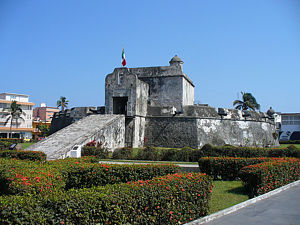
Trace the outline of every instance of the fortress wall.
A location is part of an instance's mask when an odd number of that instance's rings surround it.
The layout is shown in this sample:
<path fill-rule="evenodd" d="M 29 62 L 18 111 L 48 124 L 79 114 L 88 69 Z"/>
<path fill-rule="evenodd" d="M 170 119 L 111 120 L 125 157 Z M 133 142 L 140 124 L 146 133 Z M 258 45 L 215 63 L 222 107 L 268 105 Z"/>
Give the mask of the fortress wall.
<path fill-rule="evenodd" d="M 197 127 L 196 118 L 172 117 L 146 117 L 145 140 L 145 145 L 151 145 L 159 147 L 182 147 L 189 146 L 194 148 L 198 148 Z"/>
<path fill-rule="evenodd" d="M 275 125 L 267 122 L 253 121 L 237 120 L 235 121 L 231 120 L 209 119 L 196 119 L 197 124 L 198 148 L 204 145 L 207 143 L 211 143 L 215 145 L 223 145 L 228 144 L 236 146 L 255 146 L 259 147 L 272 146 L 278 146 L 278 140 L 274 139 L 272 134 L 275 132 Z"/>
<path fill-rule="evenodd" d="M 278 140 L 274 140 L 272 133 L 275 133 L 275 127 L 272 123 L 257 121 L 234 120 L 224 119 L 191 117 L 176 116 L 172 117 L 146 117 L 146 126 L 145 135 L 146 145 L 149 145 L 165 147 L 183 147 L 188 146 L 194 148 L 199 148 L 208 143 L 216 145 L 221 145 L 228 144 L 238 146 L 259 146 L 261 147 L 269 145 L 274 146 L 278 146 Z"/>

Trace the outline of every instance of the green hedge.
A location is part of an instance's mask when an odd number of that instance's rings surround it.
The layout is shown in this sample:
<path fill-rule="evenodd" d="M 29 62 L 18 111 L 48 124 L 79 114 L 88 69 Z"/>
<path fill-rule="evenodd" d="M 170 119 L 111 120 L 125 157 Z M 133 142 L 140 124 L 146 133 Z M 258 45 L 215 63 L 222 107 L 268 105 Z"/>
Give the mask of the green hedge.
<path fill-rule="evenodd" d="M 283 141 L 283 140 L 278 142 L 281 144 L 300 144 L 300 140 L 291 140 Z"/>
<path fill-rule="evenodd" d="M 116 165 L 89 163 L 89 161 L 93 161 L 94 157 L 90 158 L 59 160 L 42 163 L 12 159 L 0 159 L 0 194 L 23 194 L 27 193 L 36 194 L 43 194 L 43 195 L 60 190 L 67 190 L 73 188 L 83 188 L 102 185 L 112 184 L 143 179 L 151 179 L 154 177 L 179 172 L 181 167 L 174 165 Z"/>
<path fill-rule="evenodd" d="M 244 183 L 245 190 L 251 198 L 252 197 L 263 194 L 297 180 L 300 178 L 300 159 L 285 158 L 271 162 L 266 162 L 254 165 L 244 167 L 240 171 L 239 177 L 241 178 Z"/>
<path fill-rule="evenodd" d="M 46 155 L 45 153 L 38 151 L 31 151 L 13 150 L 0 150 L 0 158 L 16 158 L 22 160 L 40 161 L 45 161 L 47 156 Z"/>
<path fill-rule="evenodd" d="M 85 163 L 84 161 L 74 160 L 63 161 L 62 159 L 58 161 L 51 161 L 50 163 L 53 167 L 58 168 L 61 172 L 65 180 L 66 184 L 66 189 L 77 188 L 83 188 L 95 186 L 103 186 L 103 185 L 119 183 L 136 180 L 140 180 L 151 179 L 157 176 L 163 176 L 163 175 L 175 173 L 180 171 L 180 167 L 176 165 L 162 165 L 164 164 L 156 165 L 147 164 L 143 165 L 129 165 L 107 164 L 97 164 Z"/>
<path fill-rule="evenodd" d="M 300 150 L 295 147 L 296 146 L 290 146 L 286 148 L 276 149 L 278 148 L 262 148 L 246 147 L 224 146 L 213 146 L 209 144 L 207 144 L 202 147 L 203 156 L 225 157 L 243 157 L 247 158 L 258 157 L 295 157 L 300 158 Z"/>
<path fill-rule="evenodd" d="M 142 148 L 135 149 L 137 155 L 133 155 L 133 149 L 128 148 L 124 148 L 116 150 L 113 154 L 113 159 L 129 159 L 142 160 L 165 161 L 177 161 L 192 162 L 196 162 L 202 157 L 242 157 L 246 158 L 261 157 L 293 157 L 300 158 L 300 149 L 294 146 L 289 146 L 286 148 L 260 148 L 246 147 L 224 146 L 214 146 L 209 144 L 205 144 L 201 149 L 193 149 L 188 147 L 180 148 L 161 148 L 157 147 L 149 146 Z"/>
<path fill-rule="evenodd" d="M 48 198 L 35 198 L 31 196 L 24 196 L 0 197 L 0 220 L 1 224 L 182 224 L 206 215 L 209 208 L 208 204 L 212 187 L 212 180 L 207 176 L 194 173 L 188 174 L 175 174 L 144 181 L 140 181 L 124 184 L 108 185 L 104 187 L 100 187 L 78 190 L 74 189 L 58 195 L 53 195 Z"/>
<path fill-rule="evenodd" d="M 25 141 L 23 139 L 15 138 L 0 138 L 0 141 L 4 141 L 12 143 L 22 143 Z"/>
<path fill-rule="evenodd" d="M 221 180 L 234 180 L 238 179 L 238 175 L 241 168 L 245 166 L 256 164 L 267 161 L 274 160 L 273 158 L 259 157 L 261 158 L 245 158 L 225 157 L 204 157 L 199 159 L 199 168 L 201 172 L 206 173 L 206 174 L 211 176 L 216 180 L 220 179 Z"/>
<path fill-rule="evenodd" d="M 136 155 L 135 159 L 139 160 L 143 160 L 164 161 L 177 161 L 190 162 L 197 161 L 202 155 L 201 150 L 197 149 L 193 149 L 188 147 L 180 148 L 167 148 L 169 149 L 156 147 L 150 146 L 145 147 L 147 148 L 138 149 L 137 155 Z"/>
<path fill-rule="evenodd" d="M 109 152 L 106 148 L 90 146 L 85 146 L 82 148 L 81 155 L 82 156 L 96 156 L 98 158 L 104 159 L 108 158 Z"/>
<path fill-rule="evenodd" d="M 0 141 L 0 150 L 8 150 L 9 148 L 12 144 L 11 142 L 4 141 Z"/>
<path fill-rule="evenodd" d="M 133 156 L 133 149 L 129 147 L 125 147 L 123 148 L 119 148 L 114 150 L 112 156 L 113 159 L 130 159 L 128 160 L 134 159 Z"/>

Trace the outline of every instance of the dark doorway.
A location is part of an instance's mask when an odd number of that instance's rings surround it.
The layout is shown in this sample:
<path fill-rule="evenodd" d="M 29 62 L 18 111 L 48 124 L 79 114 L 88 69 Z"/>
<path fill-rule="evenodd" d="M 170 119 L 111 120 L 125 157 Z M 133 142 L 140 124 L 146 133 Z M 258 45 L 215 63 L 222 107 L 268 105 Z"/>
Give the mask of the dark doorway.
<path fill-rule="evenodd" d="M 113 97 L 113 114 L 122 114 L 127 115 L 127 107 L 128 97 Z"/>

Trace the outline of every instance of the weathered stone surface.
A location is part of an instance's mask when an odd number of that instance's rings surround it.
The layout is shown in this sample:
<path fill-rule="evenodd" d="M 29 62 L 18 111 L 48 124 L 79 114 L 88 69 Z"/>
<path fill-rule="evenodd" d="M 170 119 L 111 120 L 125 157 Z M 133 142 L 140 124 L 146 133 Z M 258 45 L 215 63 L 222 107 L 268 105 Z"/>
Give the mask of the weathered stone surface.
<path fill-rule="evenodd" d="M 197 128 L 196 119 L 192 118 L 188 118 L 178 117 L 172 116 L 174 117 L 147 117 L 146 119 L 145 140 L 145 144 L 148 145 L 158 146 L 165 147 L 182 147 L 189 146 L 194 148 L 198 148 L 197 132 Z"/>
<path fill-rule="evenodd" d="M 61 129 L 85 117 L 92 114 L 93 112 L 90 110 L 96 111 L 98 110 L 94 107 L 72 107 L 74 108 L 64 110 L 64 112 L 55 112 L 53 116 L 50 128 L 50 134 L 52 134 Z M 99 111 L 100 113 L 100 108 Z"/>
<path fill-rule="evenodd" d="M 167 147 L 182 147 L 189 146 L 195 148 L 199 148 L 208 143 L 216 145 L 221 145 L 228 144 L 238 146 L 256 146 L 260 147 L 271 146 L 278 146 L 278 140 L 275 140 L 272 135 L 275 131 L 275 127 L 273 123 L 264 122 L 253 120 L 237 120 L 213 118 L 189 117 L 175 115 L 177 116 L 170 117 L 147 117 L 146 122 L 145 137 L 147 146 L 148 145 Z"/>
<path fill-rule="evenodd" d="M 125 115 L 90 115 L 62 129 L 51 135 L 45 139 L 25 149 L 27 150 L 42 151 L 47 154 L 47 160 L 52 160 L 61 158 L 65 157 L 66 153 L 70 151 L 75 145 L 80 145 L 82 146 L 91 141 L 95 140 L 98 142 L 102 142 L 104 147 L 113 150 L 117 148 L 124 147 L 125 143 Z"/>
<path fill-rule="evenodd" d="M 126 105 L 127 109 L 126 116 L 146 116 L 147 110 L 147 106 L 156 106 L 160 107 L 173 106 L 182 112 L 182 107 L 185 105 L 193 105 L 194 99 L 194 86 L 192 82 L 182 71 L 182 67 L 179 62 L 178 66 L 176 61 L 175 64 L 170 66 L 158 67 L 125 68 L 116 68 L 113 73 L 106 75 L 106 97 L 105 99 L 106 113 L 110 114 L 115 113 L 113 108 L 114 106 L 114 98 L 119 97 L 128 97 L 128 101 Z"/>

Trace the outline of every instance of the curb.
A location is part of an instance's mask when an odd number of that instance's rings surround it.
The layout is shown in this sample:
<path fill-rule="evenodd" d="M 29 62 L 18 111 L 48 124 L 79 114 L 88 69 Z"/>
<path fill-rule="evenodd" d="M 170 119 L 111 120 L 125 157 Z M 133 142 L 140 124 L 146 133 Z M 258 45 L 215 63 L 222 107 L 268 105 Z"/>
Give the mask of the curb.
<path fill-rule="evenodd" d="M 233 206 L 207 216 L 188 223 L 185 224 L 187 225 L 201 225 L 221 217 L 229 214 L 243 208 L 253 204 L 261 200 L 268 198 L 296 185 L 300 185 L 300 180 L 294 182 L 281 187 L 269 192 L 254 198 L 248 200 Z"/>

